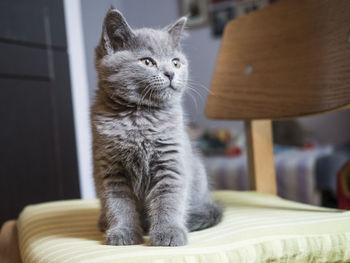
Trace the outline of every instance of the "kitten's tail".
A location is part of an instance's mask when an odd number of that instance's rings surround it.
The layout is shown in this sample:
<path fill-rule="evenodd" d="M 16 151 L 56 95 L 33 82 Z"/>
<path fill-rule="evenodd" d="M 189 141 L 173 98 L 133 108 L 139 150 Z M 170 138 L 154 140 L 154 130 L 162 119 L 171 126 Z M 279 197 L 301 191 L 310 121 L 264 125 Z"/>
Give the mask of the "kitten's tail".
<path fill-rule="evenodd" d="M 187 227 L 189 231 L 195 231 L 204 229 L 215 225 L 220 222 L 220 221 L 222 217 L 222 208 L 217 204 L 213 202 L 209 202 L 211 203 L 206 203 L 202 206 L 199 208 L 192 209 L 189 213 L 187 221 Z"/>

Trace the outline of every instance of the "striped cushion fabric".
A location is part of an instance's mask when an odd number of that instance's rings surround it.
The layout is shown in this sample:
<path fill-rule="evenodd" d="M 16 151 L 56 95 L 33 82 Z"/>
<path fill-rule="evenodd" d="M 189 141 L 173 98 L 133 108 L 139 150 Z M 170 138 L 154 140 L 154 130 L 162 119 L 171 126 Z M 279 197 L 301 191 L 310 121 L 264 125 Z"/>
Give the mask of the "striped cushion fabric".
<path fill-rule="evenodd" d="M 189 237 L 189 245 L 182 247 L 151 247 L 146 244 L 133 246 L 110 246 L 104 245 L 104 236 L 97 229 L 96 224 L 99 213 L 99 204 L 97 200 L 89 201 L 76 200 L 53 202 L 29 206 L 24 209 L 19 218 L 18 225 L 21 255 L 24 263 L 43 263 L 50 262 L 71 263 L 82 262 L 86 263 L 105 262 L 131 263 L 140 262 L 144 263 L 179 262 L 193 263 L 198 262 L 250 262 L 350 262 L 350 212 L 322 208 L 300 204 L 269 195 L 253 192 L 214 191 L 214 198 L 224 206 L 224 216 L 222 222 L 218 225 L 209 229 L 191 233 Z"/>

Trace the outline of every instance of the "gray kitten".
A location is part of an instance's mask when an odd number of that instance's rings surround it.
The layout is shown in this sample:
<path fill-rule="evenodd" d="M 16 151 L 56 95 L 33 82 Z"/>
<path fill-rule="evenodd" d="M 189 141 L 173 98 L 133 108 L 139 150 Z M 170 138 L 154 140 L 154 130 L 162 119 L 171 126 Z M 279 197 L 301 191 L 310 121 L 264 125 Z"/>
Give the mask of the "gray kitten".
<path fill-rule="evenodd" d="M 211 200 L 206 174 L 203 165 L 191 147 L 190 141 L 185 129 L 183 110 L 181 104 L 182 96 L 187 84 L 188 72 L 188 63 L 185 56 L 181 51 L 180 45 L 186 18 L 181 18 L 175 23 L 161 30 L 147 29 L 132 30 L 117 9 L 110 9 L 105 17 L 101 40 L 96 49 L 96 58 L 95 63 L 99 79 L 99 88 L 96 94 L 96 100 L 92 109 L 94 167 L 95 184 L 102 208 L 99 224 L 101 231 L 106 231 L 106 243 L 112 245 L 130 245 L 143 243 L 143 231 L 150 234 L 150 246 L 179 246 L 187 244 L 187 232 L 203 229 L 218 223 L 222 215 L 221 208 Z"/>

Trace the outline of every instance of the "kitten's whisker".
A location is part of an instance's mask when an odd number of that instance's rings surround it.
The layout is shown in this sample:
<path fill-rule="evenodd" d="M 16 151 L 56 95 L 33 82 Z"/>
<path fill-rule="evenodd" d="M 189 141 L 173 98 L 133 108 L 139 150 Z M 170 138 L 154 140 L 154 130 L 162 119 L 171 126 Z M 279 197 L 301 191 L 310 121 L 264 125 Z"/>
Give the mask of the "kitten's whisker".
<path fill-rule="evenodd" d="M 152 84 L 150 84 L 146 86 L 144 90 L 145 90 L 145 92 L 142 96 L 139 102 L 139 105 L 142 105 L 140 104 L 144 101 L 143 100 L 146 96 L 149 91 L 152 90 L 151 85 Z"/>
<path fill-rule="evenodd" d="M 190 85 L 192 85 L 201 89 L 203 89 L 209 93 L 209 94 L 214 95 L 214 93 L 209 89 L 205 87 L 205 86 L 198 83 L 192 82 L 187 83 Z"/>
<path fill-rule="evenodd" d="M 192 87 L 192 86 L 188 84 L 187 87 L 188 89 L 184 91 L 186 92 L 187 90 L 195 92 L 201 99 L 202 100 L 204 100 L 204 95 L 198 91 L 195 87 Z"/>
<path fill-rule="evenodd" d="M 139 81 L 132 83 L 135 85 L 143 83 L 151 82 L 152 80 L 152 78 L 146 78 L 144 79 L 143 79 Z"/>
<path fill-rule="evenodd" d="M 195 108 L 197 114 L 199 111 L 198 105 L 196 100 L 191 93 L 188 93 L 190 97 L 193 101 L 195 105 Z"/>
<path fill-rule="evenodd" d="M 202 94 L 194 88 L 190 86 L 188 86 L 188 90 L 191 91 L 195 92 L 200 98 L 202 100 L 204 100 L 204 98 Z"/>
<path fill-rule="evenodd" d="M 202 88 L 212 95 L 214 95 L 214 94 L 211 90 L 201 83 L 197 81 L 189 79 L 188 78 L 188 82 L 191 84 L 198 85 L 199 88 Z"/>
<path fill-rule="evenodd" d="M 152 89 L 151 90 L 149 99 L 150 103 L 148 105 L 148 110 L 151 111 L 151 105 L 153 92 L 156 90 Z"/>

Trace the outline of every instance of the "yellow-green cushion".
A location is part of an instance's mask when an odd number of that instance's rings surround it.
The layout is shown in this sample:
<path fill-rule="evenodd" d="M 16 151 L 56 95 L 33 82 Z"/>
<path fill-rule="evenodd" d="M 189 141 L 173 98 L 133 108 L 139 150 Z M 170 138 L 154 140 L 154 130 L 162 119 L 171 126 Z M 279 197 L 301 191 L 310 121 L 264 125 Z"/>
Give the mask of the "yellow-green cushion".
<path fill-rule="evenodd" d="M 21 255 L 24 263 L 54 262 L 65 263 L 81 262 L 85 263 L 102 262 L 125 262 L 129 263 L 140 262 L 144 263 L 179 262 L 193 263 L 240 262 L 350 262 L 350 212 L 315 207 L 287 201 L 277 197 L 253 192 L 214 191 L 214 198 L 224 206 L 224 216 L 222 222 L 218 225 L 209 229 L 191 233 L 189 237 L 189 245 L 182 247 L 151 247 L 146 245 L 128 246 L 110 246 L 104 245 L 104 237 L 97 229 L 96 224 L 99 212 L 99 203 L 95 201 L 86 201 L 78 200 L 53 202 L 29 206 L 24 209 L 19 218 L 18 224 Z"/>

